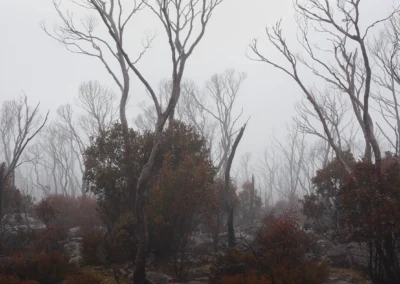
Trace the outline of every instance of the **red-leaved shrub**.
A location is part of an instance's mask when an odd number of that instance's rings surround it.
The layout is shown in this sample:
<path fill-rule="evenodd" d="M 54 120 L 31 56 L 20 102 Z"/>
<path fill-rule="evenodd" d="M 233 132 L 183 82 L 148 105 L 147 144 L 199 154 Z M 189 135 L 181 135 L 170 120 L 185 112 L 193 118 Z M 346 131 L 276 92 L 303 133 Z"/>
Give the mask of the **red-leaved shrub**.
<path fill-rule="evenodd" d="M 65 279 L 68 274 L 74 269 L 69 263 L 67 258 L 57 252 L 49 254 L 44 251 L 39 252 L 28 252 L 13 254 L 8 260 L 6 264 L 0 267 L 0 274 L 8 277 L 12 276 L 18 279 L 25 280 L 31 280 L 39 282 L 41 284 L 54 284 Z"/>
<path fill-rule="evenodd" d="M 101 265 L 105 264 L 108 259 L 108 254 L 106 250 L 106 243 L 104 233 L 95 229 L 91 229 L 93 230 L 88 230 L 83 233 L 81 245 L 81 252 L 83 260 L 86 265 Z"/>
<path fill-rule="evenodd" d="M 102 225 L 97 210 L 97 203 L 95 199 L 83 196 L 78 198 L 61 195 L 50 195 L 42 200 L 39 204 L 35 206 L 35 211 L 39 219 L 43 221 L 46 224 L 56 224 L 65 227 L 67 230 L 75 227 L 81 227 L 82 229 L 91 228 L 97 225 Z"/>
<path fill-rule="evenodd" d="M 36 232 L 35 238 L 32 244 L 32 248 L 37 251 L 45 250 L 48 254 L 54 251 L 62 252 L 63 246 L 63 241 L 67 240 L 68 231 L 64 227 L 57 225 L 50 225 L 44 230 Z"/>
<path fill-rule="evenodd" d="M 78 274 L 74 274 L 67 277 L 65 284 L 98 284 L 103 283 L 103 279 L 100 279 L 102 278 L 98 276 L 88 272 L 82 272 Z"/>
<path fill-rule="evenodd" d="M 272 283 L 279 284 L 294 284 L 298 283 L 319 284 L 327 277 L 327 270 L 324 264 L 320 264 L 307 260 L 305 256 L 309 241 L 306 235 L 300 228 L 298 218 L 295 211 L 285 211 L 283 214 L 277 217 L 272 214 L 265 217 L 264 222 L 264 227 L 260 230 L 259 234 L 251 248 L 242 250 L 234 249 L 229 250 L 227 254 L 217 260 L 213 272 L 212 283 L 239 283 L 250 284 L 257 283 L 268 284 Z"/>
<path fill-rule="evenodd" d="M 21 280 L 13 276 L 0 275 L 0 284 L 40 284 L 39 282 L 31 280 Z"/>
<path fill-rule="evenodd" d="M 53 205 L 51 204 L 50 203 L 48 199 L 42 199 L 34 208 L 35 213 L 42 222 L 47 226 L 56 218 L 57 214 L 57 212 Z"/>
<path fill-rule="evenodd" d="M 370 257 L 368 263 L 369 276 L 372 282 L 382 284 L 400 283 L 400 181 L 400 163 L 399 158 L 387 153 L 385 158 L 382 159 L 381 180 L 377 176 L 377 170 L 374 164 L 363 162 L 358 162 L 350 175 L 346 176 L 345 182 L 340 191 L 341 212 L 351 236 L 352 240 L 360 242 L 366 243 L 368 247 Z"/>

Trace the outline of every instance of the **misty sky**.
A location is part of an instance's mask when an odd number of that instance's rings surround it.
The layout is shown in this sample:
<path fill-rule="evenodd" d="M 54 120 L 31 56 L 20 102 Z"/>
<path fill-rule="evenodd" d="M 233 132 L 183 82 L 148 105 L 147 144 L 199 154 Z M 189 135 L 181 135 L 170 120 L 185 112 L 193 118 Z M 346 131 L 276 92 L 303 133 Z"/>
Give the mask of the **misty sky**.
<path fill-rule="evenodd" d="M 239 155 L 245 151 L 251 151 L 255 160 L 262 151 L 274 131 L 279 137 L 284 134 L 283 127 L 294 115 L 293 104 L 302 98 L 302 93 L 295 84 L 286 75 L 267 65 L 249 60 L 246 56 L 246 51 L 251 39 L 260 36 L 265 54 L 277 59 L 277 54 L 271 46 L 265 44 L 265 26 L 271 26 L 282 17 L 284 30 L 290 44 L 296 42 L 296 28 L 291 0 L 225 0 L 223 4 L 216 10 L 201 43 L 187 63 L 186 77 L 194 80 L 200 85 L 213 74 L 223 72 L 227 67 L 248 73 L 248 77 L 243 86 L 236 108 L 244 107 L 244 118 L 252 116 L 239 151 Z M 0 101 L 14 98 L 24 91 L 27 95 L 30 103 L 34 104 L 40 101 L 42 112 L 50 109 L 53 114 L 59 105 L 68 102 L 72 103 L 81 82 L 88 80 L 97 80 L 118 91 L 117 87 L 98 60 L 69 52 L 62 46 L 47 36 L 39 25 L 41 21 L 46 20 L 46 25 L 50 28 L 58 19 L 51 0 L 1 0 L 0 21 L 2 32 L 0 51 Z M 138 65 L 140 70 L 155 88 L 161 79 L 170 77 L 170 54 L 164 32 L 154 14 L 144 12 L 134 19 L 125 34 L 126 38 L 133 47 L 141 42 L 145 29 L 157 31 L 159 35 L 153 44 L 153 48 L 148 52 Z M 386 14 L 393 2 L 389 0 L 363 0 L 362 10 L 364 17 L 373 21 Z M 131 90 L 130 107 L 128 111 L 130 117 L 136 116 L 138 109 L 136 105 L 146 97 L 143 85 L 134 80 Z M 83 15 L 80 10 L 73 10 L 78 18 Z M 312 84 L 312 77 L 307 83 Z"/>

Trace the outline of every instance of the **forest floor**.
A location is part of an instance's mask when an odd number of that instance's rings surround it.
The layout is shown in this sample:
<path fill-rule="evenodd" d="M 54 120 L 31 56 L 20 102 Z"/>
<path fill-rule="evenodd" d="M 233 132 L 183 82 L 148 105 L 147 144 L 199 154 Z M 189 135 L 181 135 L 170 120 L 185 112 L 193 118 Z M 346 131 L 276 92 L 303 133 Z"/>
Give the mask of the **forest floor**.
<path fill-rule="evenodd" d="M 351 269 L 341 268 L 330 268 L 329 279 L 322 284 L 372 284 L 362 274 L 357 271 Z M 126 277 L 122 277 L 119 282 L 119 283 L 115 280 L 113 271 L 110 269 L 106 269 L 99 267 L 86 267 L 84 269 L 101 277 L 103 280 L 102 284 L 127 284 L 129 283 Z M 197 267 L 195 267 L 189 270 L 188 278 L 190 281 L 185 283 L 199 284 L 202 283 L 208 283 L 209 265 L 204 265 Z M 162 281 L 153 284 L 158 284 L 177 283 L 172 279 L 168 281 L 165 277 L 166 282 Z M 167 276 L 167 273 L 164 275 Z"/>
<path fill-rule="evenodd" d="M 339 268 L 332 268 L 332 267 L 328 270 L 330 271 L 329 275 L 329 279 L 323 284 L 371 284 L 371 282 L 364 276 L 359 272 L 355 270 L 351 269 Z"/>

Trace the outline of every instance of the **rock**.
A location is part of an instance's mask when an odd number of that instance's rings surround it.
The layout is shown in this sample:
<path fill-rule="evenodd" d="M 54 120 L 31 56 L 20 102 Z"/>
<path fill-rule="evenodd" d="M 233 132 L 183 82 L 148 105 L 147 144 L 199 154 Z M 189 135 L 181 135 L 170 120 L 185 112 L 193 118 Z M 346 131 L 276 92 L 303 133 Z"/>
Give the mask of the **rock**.
<path fill-rule="evenodd" d="M 14 214 L 8 214 L 4 216 L 1 220 L 1 231 L 6 235 L 10 235 L 32 231 L 42 230 L 46 228 L 46 225 L 44 223 L 28 214 L 16 213 Z"/>
<path fill-rule="evenodd" d="M 125 264 L 124 269 L 127 270 L 128 270 L 134 267 L 134 263 L 132 262 L 127 262 L 129 263 Z"/>
<path fill-rule="evenodd" d="M 128 273 L 125 269 L 121 268 L 120 271 L 120 272 L 123 276 L 127 276 L 128 274 Z"/>
<path fill-rule="evenodd" d="M 322 239 L 317 241 L 312 251 L 307 252 L 306 257 L 310 260 L 317 261 L 321 261 L 325 260 L 329 262 L 331 266 L 345 268 L 353 266 L 363 269 L 368 267 L 368 258 L 369 260 L 368 246 L 364 243 L 365 244 L 360 244 L 353 242 L 349 242 L 336 244 L 328 239 Z"/>
<path fill-rule="evenodd" d="M 94 229 L 95 231 L 104 235 L 107 233 L 107 228 L 106 228 L 102 226 L 94 226 Z"/>
<path fill-rule="evenodd" d="M 146 277 L 151 283 L 158 284 L 169 284 L 172 279 L 173 278 L 169 276 L 161 273 L 155 272 L 146 272 Z"/>
<path fill-rule="evenodd" d="M 329 260 L 331 266 L 338 267 L 346 267 L 355 266 L 363 269 L 368 267 L 369 254 L 367 244 L 360 244 L 352 242 L 350 243 L 341 244 L 334 246 L 324 253 L 323 254 L 323 259 Z"/>
<path fill-rule="evenodd" d="M 341 267 L 345 268 L 346 267 L 350 267 L 352 262 L 351 263 L 351 258 L 346 248 L 346 244 L 340 244 L 328 250 L 324 259 L 329 261 L 330 265 L 333 267 Z"/>
<path fill-rule="evenodd" d="M 127 279 L 130 284 L 133 279 L 133 272 L 132 272 L 128 275 Z"/>
<path fill-rule="evenodd" d="M 80 227 L 77 227 L 69 229 L 68 234 L 68 238 L 76 238 L 80 237 L 81 229 Z"/>
<path fill-rule="evenodd" d="M 362 244 L 351 242 L 346 247 L 347 250 L 349 254 L 353 265 L 354 265 L 360 268 L 366 268 L 368 267 L 369 257 L 368 245 L 365 243 L 360 243 Z"/>
<path fill-rule="evenodd" d="M 81 249 L 81 244 L 80 242 L 71 240 L 72 241 L 67 241 L 64 245 L 64 252 L 68 254 L 70 257 L 74 257 L 81 256 L 80 247 Z"/>
<path fill-rule="evenodd" d="M 7 214 L 1 219 L 0 228 L 0 232 L 3 241 L 2 246 L 6 248 L 20 247 L 22 242 L 24 242 L 30 234 L 45 229 L 46 225 L 42 222 L 36 219 L 32 215 L 27 214 L 14 213 L 16 214 Z"/>
<path fill-rule="evenodd" d="M 204 280 L 202 279 L 208 279 L 208 278 L 210 274 L 210 267 L 208 266 L 204 266 L 202 267 L 201 267 L 191 270 L 191 274 L 194 275 L 195 279 L 195 280 L 202 281 Z"/>
<path fill-rule="evenodd" d="M 79 267 L 82 261 L 82 257 L 80 256 L 76 256 L 71 258 L 70 259 L 69 263 L 74 264 Z"/>
<path fill-rule="evenodd" d="M 318 240 L 315 249 L 317 254 L 321 255 L 325 255 L 331 250 L 335 247 L 335 244 L 332 242 L 328 240 Z"/>

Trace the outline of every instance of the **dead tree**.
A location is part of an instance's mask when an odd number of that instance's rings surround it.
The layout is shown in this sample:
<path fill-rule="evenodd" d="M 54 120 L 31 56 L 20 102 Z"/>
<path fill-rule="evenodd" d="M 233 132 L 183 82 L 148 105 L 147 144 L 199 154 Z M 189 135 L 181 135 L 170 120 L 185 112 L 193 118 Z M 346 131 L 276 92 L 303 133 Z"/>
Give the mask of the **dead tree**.
<path fill-rule="evenodd" d="M 395 154 L 399 156 L 400 150 L 400 114 L 398 98 L 399 93 L 400 77 L 399 69 L 400 59 L 399 47 L 400 41 L 398 33 L 400 29 L 400 17 L 398 13 L 387 22 L 382 30 L 379 34 L 369 46 L 375 62 L 379 72 L 375 72 L 373 75 L 373 80 L 379 87 L 375 94 L 372 97 L 378 102 L 379 108 L 378 110 L 394 135 L 388 134 L 381 125 L 377 124 L 378 129 L 384 136 L 393 148 Z"/>
<path fill-rule="evenodd" d="M 206 138 L 209 147 L 211 148 L 215 132 L 216 124 L 210 117 L 210 115 L 197 105 L 197 101 L 201 102 L 202 105 L 206 105 L 206 97 L 204 93 L 200 91 L 196 83 L 189 79 L 183 79 L 181 83 L 181 95 L 175 109 L 175 118 L 179 121 L 181 121 L 194 127 L 202 136 Z M 138 105 L 143 112 L 137 116 L 134 121 L 139 130 L 144 131 L 148 131 L 153 129 L 157 119 L 157 113 L 154 105 L 150 104 L 145 100 Z M 161 105 L 161 109 L 164 110 L 168 103 L 168 100 L 172 91 L 172 81 L 169 79 L 164 79 L 159 83 L 157 95 Z"/>
<path fill-rule="evenodd" d="M 250 207 L 250 221 L 253 226 L 254 217 L 255 213 L 254 206 L 254 201 L 256 193 L 255 184 L 254 174 L 252 174 L 252 186 L 251 190 Z"/>
<path fill-rule="evenodd" d="M 209 103 L 207 94 L 204 90 L 200 90 L 194 82 L 190 80 L 186 80 L 182 86 L 182 97 L 179 104 L 177 108 L 177 112 L 181 120 L 189 124 L 194 126 L 199 133 L 207 140 L 207 144 L 210 150 L 212 156 L 214 156 L 218 150 L 213 147 L 215 143 L 214 142 L 216 138 L 216 131 L 218 124 L 213 117 L 211 117 L 209 113 L 203 109 L 200 105 L 205 106 Z"/>
<path fill-rule="evenodd" d="M 128 123 L 126 115 L 126 106 L 130 90 L 131 70 L 140 78 L 142 82 L 147 83 L 134 65 L 140 61 L 150 47 L 156 35 L 148 33 L 142 42 L 142 49 L 136 53 L 135 58 L 130 57 L 125 53 L 123 45 L 126 33 L 125 33 L 127 25 L 131 22 L 135 14 L 144 8 L 144 3 L 135 1 L 129 7 L 122 4 L 120 0 L 103 1 L 93 0 L 80 0 L 74 1 L 75 7 L 87 10 L 89 13 L 83 20 L 77 21 L 70 12 L 62 10 L 61 3 L 53 0 L 54 6 L 61 22 L 54 26 L 53 30 L 49 31 L 44 23 L 42 26 L 45 32 L 51 37 L 63 45 L 71 52 L 88 56 L 97 59 L 103 66 L 113 79 L 120 91 L 119 117 L 121 122 L 124 141 L 124 158 L 127 165 L 127 172 L 130 167 L 130 147 Z M 128 172 L 126 173 L 130 203 L 134 203 L 135 195 L 133 176 Z M 97 28 L 100 25 L 105 27 L 109 32 L 112 38 L 111 40 L 99 32 Z M 96 15 L 100 16 L 100 22 Z"/>
<path fill-rule="evenodd" d="M 80 84 L 77 97 L 74 104 L 84 111 L 83 115 L 79 116 L 79 125 L 87 139 L 91 137 L 98 137 L 110 129 L 117 120 L 118 116 L 118 107 L 116 103 L 117 96 L 111 89 L 104 85 L 102 85 L 97 81 L 88 81 Z M 71 133 L 77 140 L 76 130 L 74 130 L 70 122 L 67 122 Z"/>
<path fill-rule="evenodd" d="M 253 58 L 253 60 L 264 62 L 269 64 L 283 71 L 288 75 L 295 80 L 295 81 L 300 87 L 304 93 L 307 99 L 312 105 L 319 119 L 322 124 L 323 128 L 330 145 L 336 154 L 336 155 L 348 172 L 350 172 L 350 169 L 341 157 L 341 149 L 336 145 L 325 117 L 324 117 L 322 109 L 318 103 L 312 90 L 306 87 L 299 75 L 298 70 L 298 61 L 296 57 L 290 50 L 287 46 L 281 30 L 280 22 L 278 22 L 272 30 L 267 29 L 267 34 L 270 41 L 282 54 L 289 63 L 290 67 L 289 68 L 283 67 L 271 61 L 260 52 L 258 48 L 257 40 L 255 39 L 251 45 L 252 51 L 256 54 L 257 58 Z"/>
<path fill-rule="evenodd" d="M 390 18 L 395 12 L 384 19 L 376 21 L 370 25 L 362 32 L 359 24 L 360 20 L 360 0 L 336 1 L 335 7 L 328 1 L 319 0 L 295 1 L 301 37 L 299 41 L 311 61 L 309 64 L 302 56 L 296 56 L 289 48 L 284 37 L 279 23 L 271 30 L 267 29 L 267 34 L 270 41 L 285 58 L 289 64 L 289 68 L 277 64 L 263 55 L 258 48 L 257 40 L 252 41 L 251 48 L 256 56 L 256 60 L 265 62 L 281 70 L 294 79 L 313 106 L 323 127 L 326 137 L 339 160 L 349 173 L 349 168 L 341 157 L 341 150 L 334 140 L 326 119 L 323 115 L 321 108 L 316 101 L 311 89 L 306 87 L 298 72 L 298 62 L 302 63 L 305 67 L 309 68 L 316 77 L 321 79 L 332 88 L 336 88 L 350 97 L 355 114 L 365 135 L 367 148 L 371 146 L 374 153 L 377 177 L 381 180 L 381 152 L 373 130 L 373 123 L 369 113 L 369 104 L 371 92 L 372 71 L 365 41 L 370 29 L 377 24 Z M 314 26 L 314 31 L 328 36 L 333 47 L 329 50 L 319 47 L 320 45 L 310 43 L 308 32 L 310 24 Z M 332 54 L 334 63 L 322 59 L 317 53 Z M 368 148 L 366 154 L 366 159 L 371 161 Z M 351 43 L 357 45 L 350 52 Z M 358 61 L 358 53 L 361 53 L 361 57 Z M 363 99 L 359 98 L 363 92 Z"/>
<path fill-rule="evenodd" d="M 276 190 L 276 176 L 280 165 L 278 162 L 279 157 L 275 148 L 271 147 L 269 148 L 265 148 L 263 155 L 259 162 L 259 167 L 258 165 L 259 172 L 262 178 L 264 190 L 264 203 L 265 209 L 273 205 L 274 201 L 274 193 Z"/>
<path fill-rule="evenodd" d="M 200 1 L 192 0 L 183 2 L 175 0 L 171 1 L 142 1 L 138 5 L 135 1 L 134 9 L 124 17 L 121 1 L 117 0 L 104 1 L 96 0 L 81 0 L 80 5 L 90 9 L 94 9 L 100 17 L 103 25 L 109 33 L 117 49 L 112 49 L 109 41 L 93 36 L 94 18 L 89 18 L 84 25 L 85 30 L 81 32 L 76 29 L 70 18 L 58 12 L 64 24 L 59 30 L 61 37 L 53 36 L 69 47 L 72 39 L 72 48 L 78 48 L 77 52 L 93 56 L 100 59 L 121 89 L 120 117 L 123 128 L 126 157 L 126 162 L 129 166 L 129 152 L 130 145 L 125 110 L 129 89 L 129 74 L 131 70 L 144 85 L 152 98 L 157 114 L 157 120 L 155 125 L 153 146 L 149 159 L 142 169 L 135 188 L 127 174 L 131 205 L 139 226 L 139 239 L 135 264 L 133 281 L 138 284 L 145 283 L 145 266 L 147 254 L 147 244 L 148 240 L 147 223 L 145 213 L 145 199 L 148 189 L 147 185 L 161 141 L 162 132 L 168 118 L 173 121 L 175 107 L 178 101 L 181 90 L 181 83 L 187 61 L 203 37 L 207 26 L 213 13 L 222 0 L 204 0 Z M 149 8 L 159 19 L 163 25 L 168 39 L 168 43 L 171 51 L 172 67 L 172 91 L 165 110 L 162 110 L 159 100 L 154 90 L 136 65 L 137 60 L 133 60 L 131 55 L 126 52 L 123 39 L 126 23 L 131 19 L 133 15 L 144 7 Z M 105 58 L 99 45 L 101 45 L 110 52 L 113 57 L 118 61 L 123 79 L 117 78 L 116 73 L 111 70 L 110 64 L 106 63 Z M 96 53 L 90 52 L 79 46 L 79 42 L 87 42 L 93 48 Z M 151 40 L 148 40 L 145 47 L 150 46 Z M 60 10 L 56 4 L 56 10 Z M 144 54 L 140 53 L 139 58 Z"/>
<path fill-rule="evenodd" d="M 220 135 L 218 144 L 219 148 L 216 152 L 215 163 L 220 173 L 225 173 L 228 157 L 232 147 L 233 137 L 237 130 L 235 129 L 237 121 L 240 119 L 243 113 L 243 108 L 238 115 L 234 116 L 234 106 L 239 94 L 240 88 L 247 76 L 245 73 L 236 73 L 234 69 L 229 69 L 221 74 L 214 74 L 206 84 L 205 88 L 207 98 L 202 102 L 195 97 L 194 98 L 197 106 L 211 117 L 217 124 Z"/>
<path fill-rule="evenodd" d="M 77 96 L 75 100 L 75 105 L 84 112 L 78 116 L 73 111 L 72 105 L 68 104 L 60 106 L 57 110 L 57 117 L 55 127 L 59 128 L 59 133 L 63 135 L 68 142 L 73 155 L 76 160 L 76 165 L 79 169 L 79 173 L 81 181 L 79 182 L 81 194 L 86 195 L 83 158 L 84 152 L 92 137 L 101 137 L 117 120 L 118 108 L 115 103 L 116 99 L 116 95 L 110 89 L 96 81 L 88 81 L 80 84 Z"/>
<path fill-rule="evenodd" d="M 4 185 L 6 179 L 10 180 L 12 185 L 15 185 L 15 170 L 21 165 L 29 161 L 28 159 L 23 159 L 22 156 L 26 148 L 32 141 L 45 125 L 47 122 L 49 111 L 44 118 L 41 117 L 39 109 L 40 103 L 38 103 L 33 109 L 28 104 L 27 96 L 25 94 L 21 99 L 17 100 L 3 102 L 2 108 L 0 112 L 0 128 L 1 150 L 0 154 L 4 155 L 5 164 L 2 168 L 2 173 L 0 177 L 1 185 Z M 4 187 L 0 187 L 0 196 L 2 201 Z M 3 215 L 2 206 L 0 202 L 0 219 Z"/>
<path fill-rule="evenodd" d="M 245 130 L 246 123 L 240 130 L 234 142 L 226 164 L 225 173 L 224 195 L 227 213 L 228 238 L 228 248 L 232 248 L 235 247 L 235 241 L 234 220 L 234 208 L 233 203 L 231 199 L 230 188 L 231 180 L 230 176 L 230 172 L 233 160 L 238 146 Z"/>

